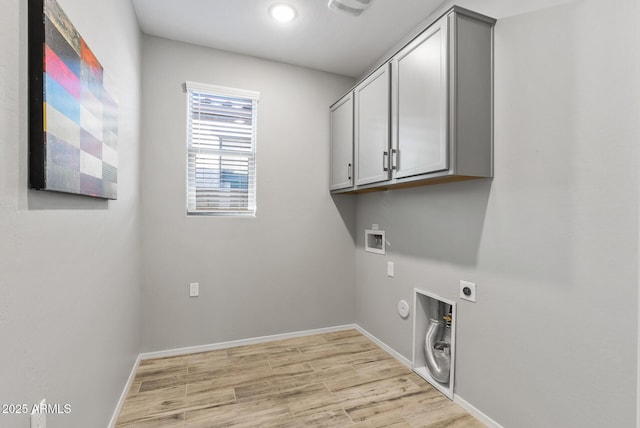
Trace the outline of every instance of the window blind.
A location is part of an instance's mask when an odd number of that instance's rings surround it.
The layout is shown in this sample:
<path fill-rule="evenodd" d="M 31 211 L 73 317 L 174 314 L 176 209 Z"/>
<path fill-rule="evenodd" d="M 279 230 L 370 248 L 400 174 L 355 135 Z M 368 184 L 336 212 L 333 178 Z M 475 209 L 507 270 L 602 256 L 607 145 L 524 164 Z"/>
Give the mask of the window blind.
<path fill-rule="evenodd" d="M 187 114 L 187 214 L 228 215 L 255 215 L 256 207 L 256 136 L 257 106 L 259 94 L 255 92 L 187 82 L 185 85 L 188 99 Z"/>

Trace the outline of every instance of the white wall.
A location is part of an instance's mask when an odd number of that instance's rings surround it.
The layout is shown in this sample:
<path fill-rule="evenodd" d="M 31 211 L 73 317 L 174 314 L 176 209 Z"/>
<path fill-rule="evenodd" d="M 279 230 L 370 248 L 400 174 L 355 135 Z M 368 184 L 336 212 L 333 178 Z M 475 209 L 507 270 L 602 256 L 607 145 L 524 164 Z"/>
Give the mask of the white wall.
<path fill-rule="evenodd" d="M 399 298 L 411 300 L 414 286 L 459 301 L 456 377 L 456 393 L 506 427 L 635 427 L 638 269 L 638 156 L 640 97 L 640 44 L 637 2 L 576 1 L 563 5 L 502 17 L 495 27 L 495 179 L 357 195 L 357 322 L 404 355 L 411 358 L 412 322 L 401 320 L 394 309 Z M 363 252 L 364 229 L 374 222 L 386 231 L 390 245 L 387 257 Z M 478 283 L 478 303 L 472 304 L 458 299 L 458 281 L 462 279 Z M 386 260 L 395 261 L 395 278 L 386 278 Z M 470 7 L 483 13 L 482 2 L 468 2 Z"/>
<path fill-rule="evenodd" d="M 143 351 L 150 351 L 203 344 L 338 325 L 353 322 L 355 269 L 353 232 L 354 220 L 353 200 L 347 197 L 332 199 L 328 193 L 329 125 L 328 106 L 353 84 L 353 79 L 335 75 L 152 37 L 144 36 L 143 41 L 143 156 L 142 170 L 143 248 Z M 181 85 L 188 80 L 261 92 L 257 130 L 257 218 L 187 217 L 185 213 L 186 99 Z M 200 282 L 200 298 L 188 298 L 189 282 Z"/>
<path fill-rule="evenodd" d="M 48 416 L 49 427 L 106 427 L 139 349 L 139 190 L 138 175 L 140 74 L 139 33 L 132 7 L 128 0 L 89 2 L 78 0 L 60 0 L 61 5 L 106 69 L 111 71 L 119 91 L 119 200 L 109 202 L 88 198 L 27 190 L 27 25 L 26 0 L 5 0 L 0 17 L 0 339 L 0 403 L 32 405 L 45 397 L 50 404 L 71 404 L 71 415 Z M 0 427 L 28 427 L 28 416 L 0 414 Z"/>

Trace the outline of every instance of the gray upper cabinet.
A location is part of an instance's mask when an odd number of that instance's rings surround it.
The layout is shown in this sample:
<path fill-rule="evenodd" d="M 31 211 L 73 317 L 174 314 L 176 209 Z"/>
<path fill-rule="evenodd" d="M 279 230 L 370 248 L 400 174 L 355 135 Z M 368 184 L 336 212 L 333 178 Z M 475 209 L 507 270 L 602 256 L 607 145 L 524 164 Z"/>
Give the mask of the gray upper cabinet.
<path fill-rule="evenodd" d="M 447 23 L 446 18 L 442 18 L 393 57 L 391 61 L 393 73 L 393 146 L 392 159 L 393 177 L 400 178 L 440 171 L 448 169 L 447 128 Z"/>
<path fill-rule="evenodd" d="M 355 180 L 354 185 L 339 191 L 365 191 L 493 177 L 493 35 L 494 19 L 454 6 L 398 51 L 385 63 L 354 88 L 354 112 Z"/>
<path fill-rule="evenodd" d="M 354 88 L 355 108 L 354 134 L 356 161 L 356 185 L 362 185 L 389 180 L 390 118 L 390 79 L 389 66 L 385 64 L 361 83 Z"/>
<path fill-rule="evenodd" d="M 332 106 L 330 110 L 331 132 L 331 142 L 330 151 L 331 153 L 330 190 L 350 189 L 353 185 L 353 96 L 350 92 Z"/>

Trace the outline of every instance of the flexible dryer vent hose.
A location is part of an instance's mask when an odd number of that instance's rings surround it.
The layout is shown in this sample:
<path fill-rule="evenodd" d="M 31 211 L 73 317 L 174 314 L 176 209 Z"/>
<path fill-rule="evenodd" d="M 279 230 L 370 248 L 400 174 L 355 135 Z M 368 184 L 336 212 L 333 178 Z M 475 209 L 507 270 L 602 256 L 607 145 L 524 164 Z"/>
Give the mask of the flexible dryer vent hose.
<path fill-rule="evenodd" d="M 450 352 L 450 346 L 448 343 L 441 341 L 444 327 L 444 322 L 440 320 L 430 319 L 425 338 L 425 357 L 427 367 L 431 375 L 437 382 L 445 384 L 449 382 L 451 357 Z"/>

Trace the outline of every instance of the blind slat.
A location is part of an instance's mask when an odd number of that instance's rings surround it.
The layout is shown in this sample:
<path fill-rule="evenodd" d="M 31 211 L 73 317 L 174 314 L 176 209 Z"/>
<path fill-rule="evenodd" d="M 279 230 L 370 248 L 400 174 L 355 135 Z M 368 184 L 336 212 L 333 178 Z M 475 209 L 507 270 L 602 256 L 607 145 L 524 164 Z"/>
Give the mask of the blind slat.
<path fill-rule="evenodd" d="M 255 191 L 256 187 L 255 170 L 255 133 L 257 99 L 234 96 L 227 87 L 222 93 L 207 92 L 202 85 L 194 85 L 190 88 L 187 83 L 188 102 L 187 123 L 188 143 L 187 170 L 187 213 L 230 214 L 255 215 Z"/>

